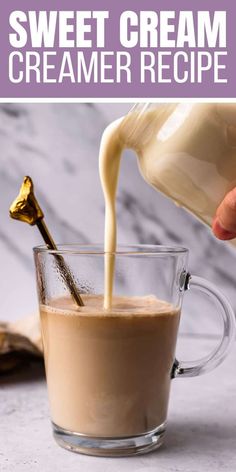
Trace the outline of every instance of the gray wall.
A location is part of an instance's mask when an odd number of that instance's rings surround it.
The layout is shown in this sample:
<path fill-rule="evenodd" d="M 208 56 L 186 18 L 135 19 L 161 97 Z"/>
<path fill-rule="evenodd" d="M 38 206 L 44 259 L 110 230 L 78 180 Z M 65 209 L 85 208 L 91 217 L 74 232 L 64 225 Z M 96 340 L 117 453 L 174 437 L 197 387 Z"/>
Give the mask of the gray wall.
<path fill-rule="evenodd" d="M 0 319 L 15 319 L 35 311 L 37 307 L 32 254 L 32 247 L 42 242 L 35 228 L 12 220 L 8 216 L 9 205 L 16 195 L 24 175 L 30 174 L 35 182 L 36 192 L 45 213 L 47 222 L 57 242 L 92 242 L 96 233 L 96 242 L 103 241 L 104 205 L 98 172 L 98 153 L 100 138 L 103 130 L 110 121 L 120 116 L 131 107 L 127 104 L 0 104 L 0 111 L 0 243 L 1 265 L 1 292 Z M 184 245 L 190 249 L 190 271 L 217 283 L 236 309 L 236 277 L 235 272 L 236 252 L 229 244 L 216 241 L 209 230 L 182 209 L 175 207 L 173 203 L 151 188 L 145 183 L 139 173 L 135 155 L 129 151 L 124 153 L 118 195 L 118 222 L 119 226 L 118 239 L 120 243 L 155 243 Z M 187 294 L 183 328 L 185 332 L 195 331 L 213 333 L 218 326 L 215 310 L 213 308 L 212 321 L 208 319 L 209 304 L 206 298 L 203 304 L 196 303 L 196 295 Z"/>

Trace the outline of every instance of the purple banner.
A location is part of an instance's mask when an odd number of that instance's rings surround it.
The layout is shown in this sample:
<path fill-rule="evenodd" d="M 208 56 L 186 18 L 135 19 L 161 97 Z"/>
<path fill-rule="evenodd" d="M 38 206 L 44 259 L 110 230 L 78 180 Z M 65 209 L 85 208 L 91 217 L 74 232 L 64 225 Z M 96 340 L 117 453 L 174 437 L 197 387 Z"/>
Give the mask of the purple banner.
<path fill-rule="evenodd" d="M 0 55 L 0 97 L 5 98 L 112 98 L 166 98 L 177 97 L 236 98 L 236 72 L 235 59 L 236 37 L 236 3 L 231 0 L 220 1 L 192 0 L 147 0 L 143 1 L 123 0 L 116 2 L 105 0 L 63 0 L 59 2 L 55 0 L 9 0 L 1 6 L 0 25 L 1 50 Z"/>

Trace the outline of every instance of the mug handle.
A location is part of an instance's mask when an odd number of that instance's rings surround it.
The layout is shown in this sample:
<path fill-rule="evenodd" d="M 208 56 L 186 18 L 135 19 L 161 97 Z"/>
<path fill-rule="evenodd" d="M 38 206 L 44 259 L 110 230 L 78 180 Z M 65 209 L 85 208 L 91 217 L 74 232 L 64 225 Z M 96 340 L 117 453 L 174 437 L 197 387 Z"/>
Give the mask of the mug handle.
<path fill-rule="evenodd" d="M 219 344 L 211 353 L 196 361 L 178 361 L 176 358 L 173 366 L 171 378 L 175 378 L 180 376 L 183 377 L 192 377 L 201 375 L 212 370 L 222 362 L 226 356 L 229 350 L 235 335 L 235 318 L 233 310 L 228 301 L 223 294 L 219 292 L 217 288 L 210 282 L 198 276 L 191 276 L 189 273 L 185 274 L 185 282 L 182 289 L 187 290 L 190 288 L 195 288 L 205 293 L 209 296 L 217 301 L 219 306 L 219 311 L 221 315 L 223 323 L 223 333 Z"/>

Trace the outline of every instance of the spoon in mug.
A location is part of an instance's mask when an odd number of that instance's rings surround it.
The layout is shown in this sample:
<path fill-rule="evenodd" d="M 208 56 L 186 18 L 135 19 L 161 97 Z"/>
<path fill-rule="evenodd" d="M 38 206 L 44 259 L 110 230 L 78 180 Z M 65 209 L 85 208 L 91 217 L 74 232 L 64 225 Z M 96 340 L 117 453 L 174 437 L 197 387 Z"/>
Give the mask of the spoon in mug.
<path fill-rule="evenodd" d="M 19 194 L 10 207 L 10 216 L 14 219 L 30 224 L 31 226 L 36 225 L 38 228 L 45 243 L 49 249 L 57 251 L 57 247 L 48 229 L 44 219 L 44 214 L 34 194 L 34 187 L 32 179 L 28 176 L 25 175 Z M 53 254 L 57 262 L 60 273 L 72 296 L 77 305 L 84 306 L 84 304 L 73 279 L 69 269 L 62 256 L 58 254 Z"/>

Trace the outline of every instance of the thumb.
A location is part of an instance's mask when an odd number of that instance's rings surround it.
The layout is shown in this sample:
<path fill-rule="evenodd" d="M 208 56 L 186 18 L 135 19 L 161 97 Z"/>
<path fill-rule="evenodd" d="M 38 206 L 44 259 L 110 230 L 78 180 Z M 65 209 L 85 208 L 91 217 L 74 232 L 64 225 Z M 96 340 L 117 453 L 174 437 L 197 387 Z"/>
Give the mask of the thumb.
<path fill-rule="evenodd" d="M 236 238 L 236 188 L 235 188 L 227 194 L 222 202 L 219 206 L 216 213 L 215 217 L 213 221 L 212 228 L 215 235 L 218 239 L 224 240 L 228 240 Z"/>

